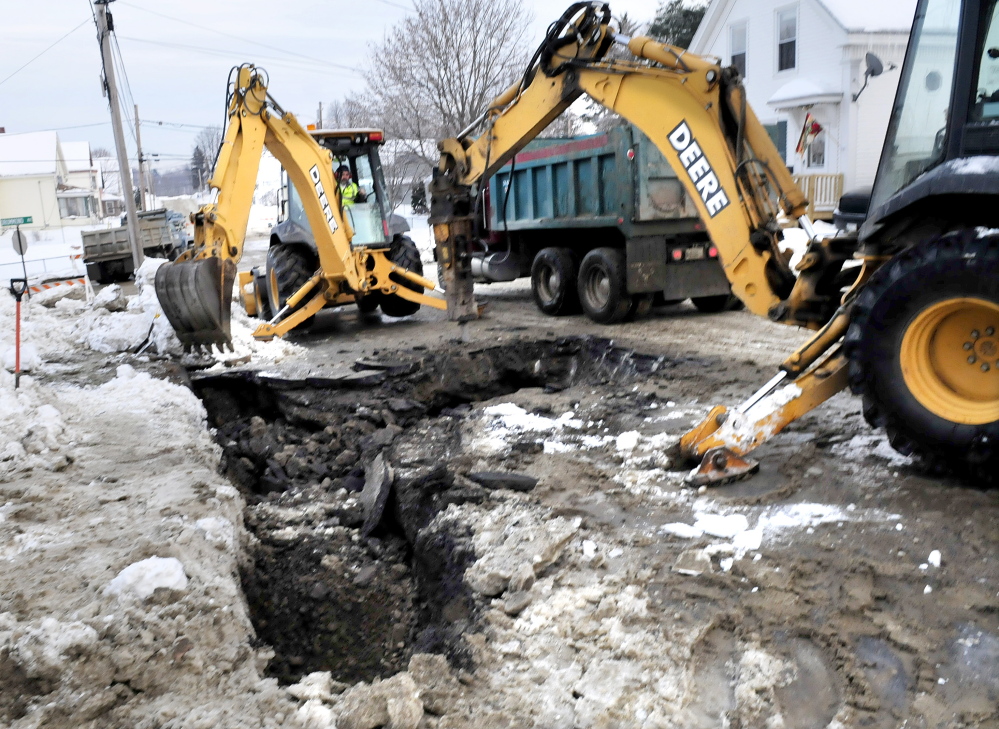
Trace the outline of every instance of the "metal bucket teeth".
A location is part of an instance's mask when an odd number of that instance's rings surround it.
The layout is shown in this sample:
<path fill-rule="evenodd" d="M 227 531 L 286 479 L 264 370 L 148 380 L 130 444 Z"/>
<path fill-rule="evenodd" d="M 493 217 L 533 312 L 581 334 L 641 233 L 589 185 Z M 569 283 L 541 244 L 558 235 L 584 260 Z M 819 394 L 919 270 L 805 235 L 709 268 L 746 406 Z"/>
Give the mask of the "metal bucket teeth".
<path fill-rule="evenodd" d="M 165 264 L 158 269 L 155 280 L 155 290 L 163 310 L 186 351 L 206 349 L 210 351 L 214 344 L 222 352 L 225 345 L 232 351 L 230 325 L 232 290 L 236 274 L 236 267 L 234 261 L 215 258 L 206 258 L 194 261 Z"/>

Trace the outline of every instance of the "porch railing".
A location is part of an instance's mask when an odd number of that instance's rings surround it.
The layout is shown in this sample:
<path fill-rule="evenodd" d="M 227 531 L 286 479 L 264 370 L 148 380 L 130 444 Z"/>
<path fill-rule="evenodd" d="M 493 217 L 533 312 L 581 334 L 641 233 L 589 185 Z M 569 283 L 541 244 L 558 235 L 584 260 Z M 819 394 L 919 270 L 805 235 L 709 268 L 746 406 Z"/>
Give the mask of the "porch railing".
<path fill-rule="evenodd" d="M 802 174 L 793 176 L 794 182 L 801 188 L 809 202 L 808 215 L 814 219 L 831 217 L 843 192 L 844 180 L 843 174 L 838 173 L 834 174 Z"/>

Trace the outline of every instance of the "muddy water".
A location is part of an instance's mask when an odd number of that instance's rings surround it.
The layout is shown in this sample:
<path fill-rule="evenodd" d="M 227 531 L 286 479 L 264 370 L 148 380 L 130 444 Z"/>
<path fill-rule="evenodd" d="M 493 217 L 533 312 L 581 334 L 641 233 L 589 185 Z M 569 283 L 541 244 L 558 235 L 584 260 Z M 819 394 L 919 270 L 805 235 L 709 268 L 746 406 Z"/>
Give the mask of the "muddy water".
<path fill-rule="evenodd" d="M 443 653 L 462 686 L 445 706 L 437 706 L 430 726 L 478 726 L 505 721 L 520 726 L 927 726 L 996 726 L 999 692 L 995 668 L 999 648 L 996 495 L 970 484 L 935 480 L 884 448 L 883 439 L 863 426 L 853 402 L 841 397 L 761 450 L 764 470 L 752 480 L 701 493 L 683 487 L 683 470 L 667 456 L 678 435 L 707 409 L 692 398 L 719 361 L 645 356 L 600 341 L 571 339 L 397 353 L 358 363 L 355 374 L 327 380 L 285 380 L 247 373 L 196 381 L 225 452 L 224 469 L 250 500 L 246 523 L 256 539 L 242 577 L 259 638 L 276 652 L 269 671 L 286 682 L 320 669 L 346 684 L 396 674 L 419 652 Z M 538 480 L 529 491 L 488 488 L 471 477 L 482 472 L 514 472 Z M 379 479 L 392 485 L 373 524 L 370 494 Z M 375 466 L 379 454 L 392 470 L 389 478 Z"/>

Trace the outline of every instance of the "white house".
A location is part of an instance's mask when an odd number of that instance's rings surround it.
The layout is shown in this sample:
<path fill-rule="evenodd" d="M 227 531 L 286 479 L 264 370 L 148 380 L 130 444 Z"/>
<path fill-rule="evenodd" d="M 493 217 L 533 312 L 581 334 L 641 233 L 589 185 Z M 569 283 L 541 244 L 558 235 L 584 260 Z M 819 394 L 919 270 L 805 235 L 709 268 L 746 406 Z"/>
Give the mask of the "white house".
<path fill-rule="evenodd" d="M 737 65 L 742 72 L 749 102 L 764 124 L 815 207 L 815 214 L 830 213 L 843 190 L 873 184 L 917 0 L 712 0 L 689 48 L 698 54 L 720 57 L 724 65 Z M 800 155 L 796 150 L 808 114 L 822 129 Z M 868 52 L 882 60 L 885 72 L 869 79 L 869 86 L 854 100 L 863 85 Z"/>
<path fill-rule="evenodd" d="M 32 222 L 24 228 L 51 228 L 68 224 L 95 223 L 99 217 L 96 175 L 91 168 L 89 145 L 82 143 L 86 148 L 86 161 L 82 160 L 83 150 L 75 143 L 70 143 L 74 156 L 72 165 L 68 165 L 66 153 L 56 132 L 36 132 L 20 134 L 0 134 L 0 218 L 32 217 Z"/>
<path fill-rule="evenodd" d="M 96 219 L 103 216 L 100 201 L 101 188 L 100 183 L 100 171 L 93 159 L 89 143 L 81 140 L 81 142 L 62 142 L 61 145 L 67 170 L 65 184 L 59 195 L 60 203 L 60 213 L 64 218 L 71 217 Z"/>

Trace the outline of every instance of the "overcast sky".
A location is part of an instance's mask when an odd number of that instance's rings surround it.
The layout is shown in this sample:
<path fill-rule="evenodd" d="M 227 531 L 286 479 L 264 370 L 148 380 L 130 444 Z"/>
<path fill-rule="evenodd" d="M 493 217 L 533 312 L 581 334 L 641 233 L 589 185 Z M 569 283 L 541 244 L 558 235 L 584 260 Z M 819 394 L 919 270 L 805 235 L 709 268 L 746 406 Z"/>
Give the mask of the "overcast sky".
<path fill-rule="evenodd" d="M 128 80 L 123 97 L 130 118 L 132 99 L 139 107 L 142 145 L 147 154 L 160 154 L 161 169 L 187 161 L 199 126 L 222 123 L 226 79 L 231 66 L 252 61 L 269 71 L 272 94 L 282 106 L 309 122 L 314 121 L 319 101 L 328 102 L 360 89 L 365 56 L 407 12 L 408 0 L 356 0 L 352 2 L 303 0 L 116 0 L 109 6 Z M 3 32 L 0 44 L 0 124 L 9 134 L 57 128 L 62 141 L 89 141 L 91 145 L 114 148 L 108 106 L 101 92 L 99 48 L 89 0 L 0 0 Z M 539 0 L 525 3 L 533 13 L 530 46 L 539 43 L 545 29 L 569 4 L 569 0 Z M 617 0 L 610 5 L 615 16 L 623 12 L 640 21 L 652 20 L 657 0 Z M 18 72 L 19 68 L 55 42 L 52 48 Z M 134 135 L 127 134 L 130 156 L 134 155 Z"/>

